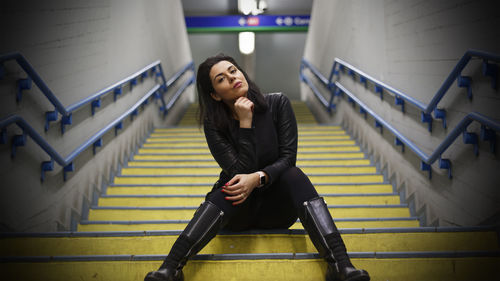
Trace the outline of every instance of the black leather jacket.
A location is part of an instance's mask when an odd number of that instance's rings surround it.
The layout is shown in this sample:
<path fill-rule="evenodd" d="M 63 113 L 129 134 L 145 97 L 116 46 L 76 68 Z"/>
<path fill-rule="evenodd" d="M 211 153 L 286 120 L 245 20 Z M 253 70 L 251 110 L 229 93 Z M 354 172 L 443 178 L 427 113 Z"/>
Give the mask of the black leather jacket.
<path fill-rule="evenodd" d="M 297 125 L 294 113 L 288 98 L 280 93 L 275 93 L 264 96 L 269 108 L 264 112 L 254 114 L 252 128 L 240 128 L 237 120 L 229 131 L 219 131 L 205 122 L 204 129 L 207 142 L 212 155 L 222 169 L 219 180 L 213 187 L 217 188 L 224 184 L 237 174 L 246 174 L 261 170 L 266 172 L 269 177 L 266 187 L 271 186 L 287 168 L 295 166 L 296 162 L 297 146 L 298 139 L 297 134 Z"/>

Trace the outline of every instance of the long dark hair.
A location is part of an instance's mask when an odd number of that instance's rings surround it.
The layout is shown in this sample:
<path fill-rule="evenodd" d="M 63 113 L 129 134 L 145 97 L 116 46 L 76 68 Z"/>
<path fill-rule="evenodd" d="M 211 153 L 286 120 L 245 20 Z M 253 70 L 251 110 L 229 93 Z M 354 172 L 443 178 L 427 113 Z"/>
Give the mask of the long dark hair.
<path fill-rule="evenodd" d="M 206 122 L 207 122 L 216 128 L 222 130 L 227 130 L 231 124 L 232 116 L 230 109 L 224 102 L 220 102 L 213 99 L 210 94 L 215 92 L 209 74 L 212 67 L 220 61 L 229 61 L 242 72 L 249 85 L 247 96 L 254 104 L 254 112 L 261 112 L 267 110 L 267 105 L 264 97 L 255 83 L 249 79 L 247 74 L 236 62 L 232 57 L 222 54 L 207 58 L 198 68 L 196 81 L 199 104 L 198 122 L 200 127 Z"/>

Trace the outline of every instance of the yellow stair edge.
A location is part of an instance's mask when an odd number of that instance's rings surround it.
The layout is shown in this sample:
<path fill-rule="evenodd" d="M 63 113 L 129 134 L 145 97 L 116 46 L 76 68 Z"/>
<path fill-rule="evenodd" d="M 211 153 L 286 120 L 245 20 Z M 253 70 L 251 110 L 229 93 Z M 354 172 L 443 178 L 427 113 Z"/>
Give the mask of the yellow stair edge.
<path fill-rule="evenodd" d="M 404 280 L 408 281 L 417 280 L 499 280 L 500 274 L 497 267 L 500 262 L 500 258 L 496 257 L 455 258 L 426 258 L 353 258 L 352 263 L 358 268 L 366 269 L 370 274 L 372 281 L 384 280 Z M 184 269 L 185 279 L 190 281 L 207 280 L 224 280 L 253 281 L 257 280 L 268 281 L 291 281 L 298 280 L 302 281 L 323 280 L 326 269 L 326 263 L 319 259 L 300 259 L 296 257 L 288 259 L 258 259 L 210 260 L 199 260 L 204 256 L 199 256 L 189 261 Z M 149 261 L 134 260 L 104 261 L 93 262 L 89 261 L 61 261 L 30 263 L 4 263 L 0 264 L 3 280 L 37 280 L 65 281 L 72 280 L 134 281 L 142 280 L 147 272 L 158 268 L 162 257 L 158 257 L 157 260 Z"/>
<path fill-rule="evenodd" d="M 165 254 L 166 250 L 171 248 L 179 233 L 177 231 L 170 234 L 156 235 L 125 234 L 121 236 L 115 234 L 106 236 L 106 232 L 86 236 L 60 237 L 17 237 L 3 238 L 0 242 L 2 249 L 2 256 L 64 256 L 87 255 L 158 255 Z M 342 236 L 347 248 L 351 252 L 411 252 L 452 251 L 499 251 L 497 233 L 493 231 L 482 231 L 480 232 L 417 232 L 343 233 Z M 307 234 L 303 233 L 291 234 L 245 234 L 218 234 L 199 254 L 231 254 L 286 253 L 318 253 Z"/>

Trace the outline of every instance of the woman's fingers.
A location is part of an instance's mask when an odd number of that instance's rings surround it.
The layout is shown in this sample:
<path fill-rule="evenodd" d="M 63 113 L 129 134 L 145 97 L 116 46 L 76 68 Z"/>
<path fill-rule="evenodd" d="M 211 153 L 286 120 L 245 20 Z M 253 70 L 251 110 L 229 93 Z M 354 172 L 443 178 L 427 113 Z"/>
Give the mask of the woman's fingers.
<path fill-rule="evenodd" d="M 234 105 L 236 109 L 240 109 L 250 111 L 252 111 L 254 105 L 252 101 L 245 97 L 240 97 L 235 101 Z"/>
<path fill-rule="evenodd" d="M 229 181 L 223 186 L 225 187 L 232 186 L 233 184 L 238 182 L 241 176 L 239 174 L 237 175 L 236 175 Z"/>
<path fill-rule="evenodd" d="M 237 195 L 241 193 L 243 192 L 239 190 L 241 189 L 235 189 L 223 188 L 222 191 L 229 195 Z"/>
<path fill-rule="evenodd" d="M 245 198 L 243 199 L 232 203 L 232 205 L 237 205 L 242 203 L 247 199 Z"/>
<path fill-rule="evenodd" d="M 226 197 L 227 200 L 236 201 L 231 204 L 233 205 L 237 205 L 242 203 L 246 200 L 248 196 L 242 193 L 241 194 L 234 196 Z"/>
<path fill-rule="evenodd" d="M 227 194 L 225 198 L 227 200 L 235 201 L 232 205 L 237 205 L 243 203 L 248 197 L 251 193 L 255 186 L 251 183 L 256 180 L 252 179 L 255 174 L 239 174 L 235 176 L 223 186 L 222 185 L 221 191 Z"/>

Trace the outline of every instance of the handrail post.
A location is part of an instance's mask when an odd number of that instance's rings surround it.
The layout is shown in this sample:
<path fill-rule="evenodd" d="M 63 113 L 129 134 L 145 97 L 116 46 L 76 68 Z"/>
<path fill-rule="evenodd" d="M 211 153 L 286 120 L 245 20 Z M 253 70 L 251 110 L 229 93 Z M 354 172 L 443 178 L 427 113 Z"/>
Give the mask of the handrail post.
<path fill-rule="evenodd" d="M 129 114 L 132 118 L 134 113 L 137 114 L 138 107 L 148 104 L 148 99 L 152 96 L 156 96 L 162 85 L 157 84 L 142 98 L 120 117 L 96 133 L 72 152 L 65 158 L 59 155 L 57 151 L 22 118 L 16 115 L 11 115 L 0 121 L 0 143 L 7 144 L 7 132 L 6 127 L 11 124 L 15 124 L 23 131 L 22 135 L 17 135 L 13 136 L 11 148 L 11 156 L 15 157 L 17 147 L 25 145 L 28 135 L 49 155 L 51 160 L 42 162 L 40 168 L 41 174 L 40 178 L 43 183 L 46 177 L 45 172 L 53 170 L 54 161 L 63 167 L 64 180 L 67 181 L 67 173 L 75 170 L 73 160 L 83 151 L 92 145 L 95 154 L 96 148 L 102 146 L 102 136 L 108 131 L 114 128 L 117 135 L 119 129 L 123 129 L 123 124 L 122 120 Z M 45 130 L 48 130 L 49 122 L 57 120 L 60 106 L 56 104 L 54 111 L 50 111 L 45 113 L 46 119 Z M 67 111 L 62 115 L 61 122 L 61 131 L 64 132 L 64 126 L 72 123 L 72 113 Z M 33 80 L 37 85 L 48 98 L 52 94 L 48 88 L 43 88 L 46 84 L 40 83 L 41 78 L 35 74 Z M 172 83 L 187 71 L 192 69 L 194 73 L 194 63 L 190 62 L 178 73 L 172 78 Z M 195 81 L 195 73 L 176 93 L 174 97 L 178 98 L 186 88 Z M 100 106 L 100 95 L 91 97 L 95 98 L 92 102 L 93 109 Z M 12 54 L 0 57 L 0 64 L 7 59 L 17 58 L 18 54 Z M 21 67 L 26 70 L 30 67 L 27 63 Z M 119 88 L 108 87 L 104 92 L 108 92 L 108 89 L 114 90 Z M 166 81 L 163 75 L 158 75 L 162 77 L 162 82 Z M 171 101 L 171 107 L 175 103 L 175 99 Z M 139 74 L 143 76 L 144 71 Z M 27 72 L 29 77 L 32 74 Z"/>
<path fill-rule="evenodd" d="M 490 149 L 493 154 L 495 150 L 496 135 L 494 131 L 500 131 L 500 124 L 477 112 L 472 112 L 463 118 L 434 151 L 430 156 L 426 154 L 412 142 L 370 109 L 338 82 L 332 83 L 326 83 L 321 79 L 322 85 L 337 96 L 341 96 L 341 93 L 345 93 L 352 104 L 358 103 L 360 113 L 365 115 L 369 114 L 375 119 L 375 127 L 379 127 L 382 134 L 382 128 L 386 127 L 395 137 L 395 146 L 402 146 L 402 153 L 406 145 L 421 159 L 420 168 L 423 171 L 428 171 L 430 180 L 432 177 L 432 169 L 431 165 L 437 160 L 439 160 L 439 168 L 448 170 L 448 177 L 452 179 L 452 164 L 450 160 L 442 157 L 444 151 L 448 149 L 458 136 L 462 133 L 465 144 L 474 144 L 474 153 L 478 155 L 478 138 L 477 133 L 467 132 L 467 127 L 472 121 L 476 121 L 482 124 L 481 129 L 481 140 L 486 141 L 490 141 Z M 317 91 L 309 79 L 303 72 L 303 68 L 307 67 L 313 69 L 304 58 L 301 65 L 300 79 L 307 84 L 312 90 L 315 95 Z M 446 127 L 446 110 L 435 108 L 434 113 L 436 119 L 443 119 L 443 126 Z M 429 122 L 429 130 L 431 129 L 432 123 L 432 116 L 422 111 L 421 114 L 422 121 Z M 377 90 L 378 85 L 376 82 L 375 86 Z M 314 75 L 319 75 L 313 71 L 312 71 Z"/>

